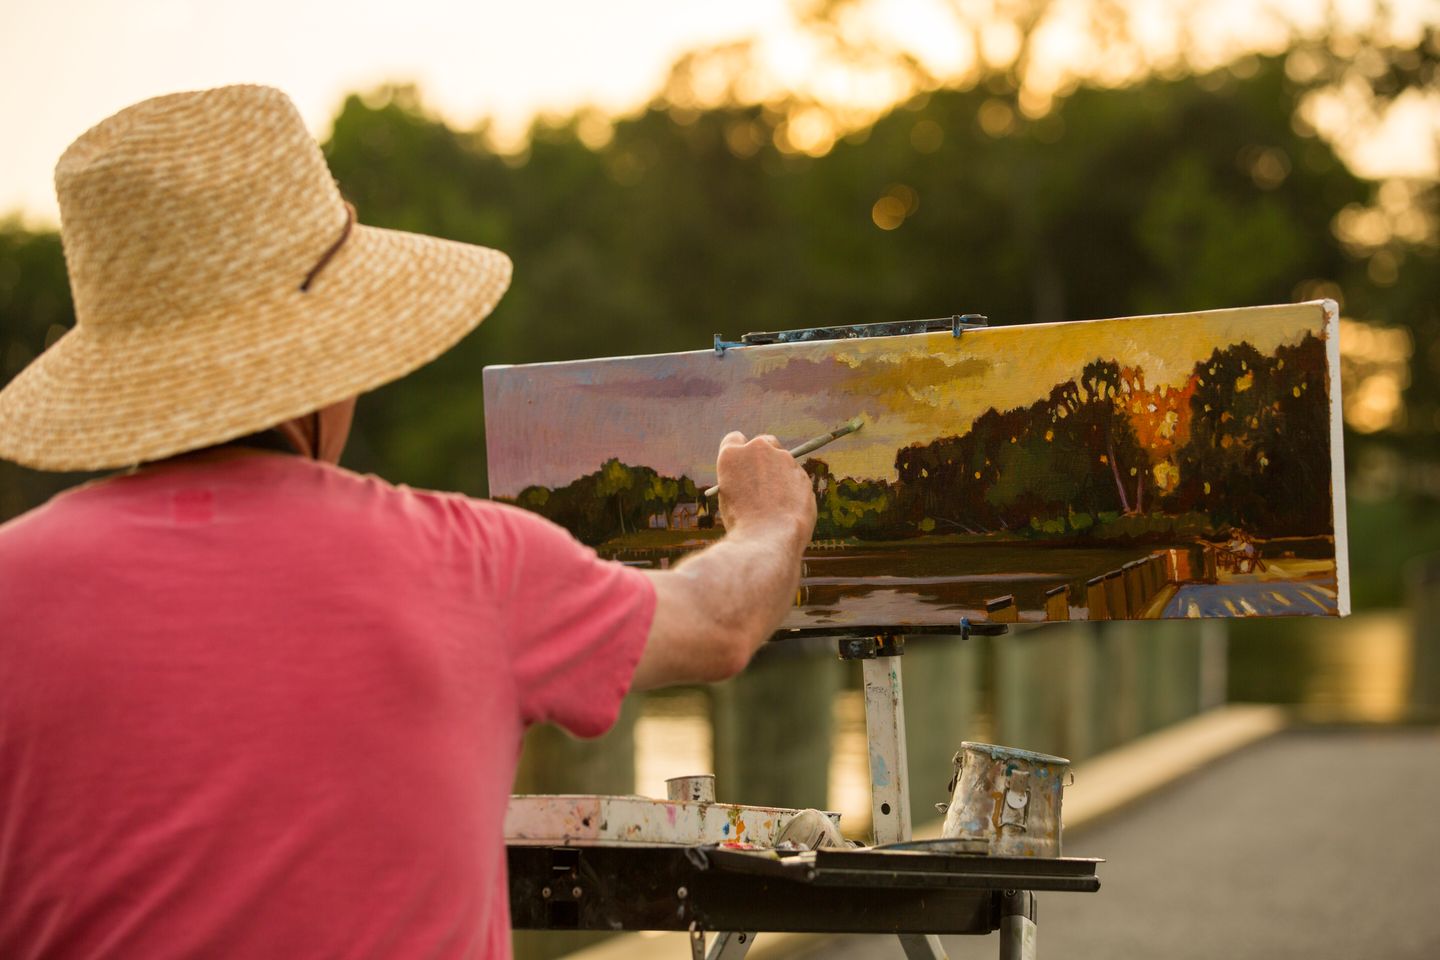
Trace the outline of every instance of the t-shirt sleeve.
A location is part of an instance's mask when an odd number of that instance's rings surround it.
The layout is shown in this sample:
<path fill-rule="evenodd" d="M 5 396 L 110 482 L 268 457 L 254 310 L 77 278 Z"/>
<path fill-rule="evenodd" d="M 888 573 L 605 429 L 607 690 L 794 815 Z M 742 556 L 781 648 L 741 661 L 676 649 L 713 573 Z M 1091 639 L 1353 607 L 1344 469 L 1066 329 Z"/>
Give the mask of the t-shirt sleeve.
<path fill-rule="evenodd" d="M 656 607 L 656 591 L 642 572 L 599 557 L 561 527 L 528 511 L 490 503 L 503 545 L 497 580 L 504 594 L 498 600 L 522 717 L 526 723 L 554 722 L 578 737 L 598 736 L 613 726 L 647 640 Z"/>

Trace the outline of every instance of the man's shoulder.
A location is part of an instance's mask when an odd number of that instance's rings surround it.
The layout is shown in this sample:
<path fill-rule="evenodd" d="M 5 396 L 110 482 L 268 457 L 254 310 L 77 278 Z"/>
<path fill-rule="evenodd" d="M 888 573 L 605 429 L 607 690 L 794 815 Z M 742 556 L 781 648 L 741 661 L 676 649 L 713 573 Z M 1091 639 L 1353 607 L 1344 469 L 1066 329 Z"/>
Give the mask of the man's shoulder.
<path fill-rule="evenodd" d="M 381 477 L 292 455 L 258 454 L 194 463 L 164 464 L 97 480 L 59 493 L 48 502 L 0 525 L 0 548 L 61 537 L 67 530 L 85 538 L 100 535 L 108 524 L 146 519 L 161 525 L 204 523 L 212 513 L 255 520 L 289 518 L 298 526 L 340 524 L 396 533 L 405 526 L 418 533 L 449 536 L 460 530 L 486 538 L 545 536 L 552 523 L 514 505 L 481 499 L 461 493 L 393 483 Z"/>
<path fill-rule="evenodd" d="M 56 527 L 70 526 L 72 515 L 83 509 L 91 496 L 98 492 L 103 496 L 110 486 L 120 475 L 90 480 L 57 492 L 44 502 L 0 523 L 0 548 L 32 538 L 48 536 Z"/>
<path fill-rule="evenodd" d="M 569 534 L 544 517 L 510 503 L 486 499 L 463 493 L 394 483 L 373 474 L 361 474 L 338 466 L 311 461 L 308 469 L 314 471 L 324 490 L 333 495 L 322 498 L 340 510 L 351 509 L 369 510 L 401 522 L 409 523 L 420 529 L 439 526 L 452 530 L 462 528 L 496 544 L 511 539 L 531 540 L 559 535 L 568 538 Z"/>

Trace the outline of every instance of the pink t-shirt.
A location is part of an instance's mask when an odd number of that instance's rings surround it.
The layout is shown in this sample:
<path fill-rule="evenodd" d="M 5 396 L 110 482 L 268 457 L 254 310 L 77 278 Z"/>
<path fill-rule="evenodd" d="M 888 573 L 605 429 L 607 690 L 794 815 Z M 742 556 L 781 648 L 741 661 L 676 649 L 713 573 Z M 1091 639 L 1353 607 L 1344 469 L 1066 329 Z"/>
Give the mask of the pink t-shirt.
<path fill-rule="evenodd" d="M 525 725 L 550 720 L 581 736 L 598 735 L 612 725 L 644 646 L 655 607 L 654 589 L 640 573 L 599 559 L 558 527 L 524 511 L 460 496 L 416 491 L 288 455 L 255 454 L 225 460 L 165 466 L 84 486 L 0 528 L 0 957 L 506 957 L 510 951 L 502 820 Z"/>

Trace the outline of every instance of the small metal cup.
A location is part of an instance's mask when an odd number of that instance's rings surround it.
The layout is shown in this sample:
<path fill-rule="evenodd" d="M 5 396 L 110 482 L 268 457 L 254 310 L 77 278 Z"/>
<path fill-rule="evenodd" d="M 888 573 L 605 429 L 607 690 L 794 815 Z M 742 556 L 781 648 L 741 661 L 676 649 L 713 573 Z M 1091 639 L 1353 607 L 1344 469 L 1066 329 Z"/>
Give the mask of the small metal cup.
<path fill-rule="evenodd" d="M 716 803 L 715 778 L 713 774 L 685 776 L 667 779 L 667 799 L 674 801 L 689 801 L 705 803 Z"/>

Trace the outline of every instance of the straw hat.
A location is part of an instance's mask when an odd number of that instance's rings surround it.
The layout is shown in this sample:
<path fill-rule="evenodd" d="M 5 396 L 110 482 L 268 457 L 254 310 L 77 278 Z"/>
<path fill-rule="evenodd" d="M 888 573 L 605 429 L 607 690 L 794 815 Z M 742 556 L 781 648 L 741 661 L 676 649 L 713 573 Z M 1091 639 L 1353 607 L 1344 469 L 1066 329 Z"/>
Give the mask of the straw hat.
<path fill-rule="evenodd" d="M 46 470 L 92 470 L 129 465 L 219 443 L 263 429 L 397 379 L 441 354 L 488 315 L 508 285 L 512 267 L 506 255 L 484 247 L 358 225 L 291 101 L 278 90 L 253 85 L 158 97 L 125 109 L 85 133 L 66 150 L 55 168 L 63 241 L 78 323 L 0 392 L 0 457 Z"/>

